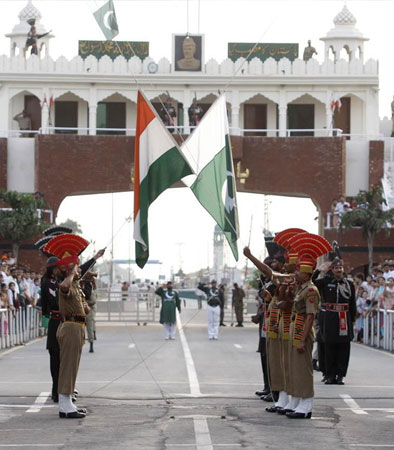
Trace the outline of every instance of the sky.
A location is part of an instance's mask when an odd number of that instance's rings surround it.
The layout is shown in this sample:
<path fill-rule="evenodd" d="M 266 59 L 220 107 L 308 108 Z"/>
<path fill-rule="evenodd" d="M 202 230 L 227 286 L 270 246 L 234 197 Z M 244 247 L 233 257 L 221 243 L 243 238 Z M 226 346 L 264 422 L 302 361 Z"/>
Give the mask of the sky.
<path fill-rule="evenodd" d="M 205 35 L 205 61 L 213 58 L 220 62 L 227 58 L 227 42 L 271 42 L 298 43 L 301 54 L 309 39 L 318 52 L 317 59 L 323 61 L 324 45 L 320 39 L 334 26 L 333 19 L 343 8 L 344 0 L 286 0 L 173 0 L 114 0 L 120 32 L 116 40 L 150 41 L 150 56 L 157 61 L 164 56 L 171 61 L 172 49 L 172 34 L 201 33 Z M 150 240 L 151 258 L 163 262 L 160 266 L 146 268 L 143 272 L 134 269 L 136 277 L 152 278 L 160 273 L 168 277 L 172 269 L 177 271 L 181 264 L 184 271 L 189 272 L 212 264 L 212 243 L 214 222 L 200 206 L 187 189 L 171 189 L 162 194 L 150 208 Z M 114 215 L 114 257 L 120 259 L 134 258 L 134 245 L 131 238 L 132 226 L 124 220 L 132 213 L 132 192 L 112 195 L 69 197 L 60 206 L 57 222 L 72 218 L 81 224 L 84 236 L 93 242 L 88 252 L 107 245 L 111 247 L 112 213 L 112 198 Z M 357 19 L 357 27 L 369 40 L 365 45 L 365 60 L 372 58 L 379 60 L 380 80 L 380 116 L 391 116 L 390 104 L 394 93 L 394 63 L 392 47 L 392 22 L 394 15 L 394 0 L 348 1 L 347 6 Z M 103 36 L 93 17 L 93 12 L 106 2 L 102 0 L 34 0 L 33 4 L 42 12 L 41 23 L 56 36 L 51 42 L 51 56 L 56 58 L 62 55 L 70 59 L 77 54 L 78 40 L 102 40 Z M 311 200 L 269 196 L 269 228 L 276 232 L 293 225 L 317 233 L 317 211 Z M 252 215 L 251 247 L 258 256 L 262 256 L 264 219 L 264 195 L 238 194 L 238 204 L 241 236 L 239 249 L 249 242 L 249 232 Z M 19 23 L 18 14 L 28 1 L 0 0 L 0 28 L 3 34 L 10 32 L 15 24 Z M 0 35 L 0 54 L 9 54 L 9 39 Z M 245 264 L 245 259 L 240 257 L 239 268 Z"/>

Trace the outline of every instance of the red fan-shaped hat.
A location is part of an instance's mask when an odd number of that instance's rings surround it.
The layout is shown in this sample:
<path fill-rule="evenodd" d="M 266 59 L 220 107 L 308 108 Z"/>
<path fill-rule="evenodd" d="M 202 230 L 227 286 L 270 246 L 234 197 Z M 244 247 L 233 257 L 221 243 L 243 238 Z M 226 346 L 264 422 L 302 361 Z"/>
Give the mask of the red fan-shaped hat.
<path fill-rule="evenodd" d="M 298 252 L 297 268 L 301 271 L 311 273 L 316 265 L 317 258 L 333 250 L 329 242 L 321 236 L 309 233 L 301 233 L 303 234 L 296 235 L 289 239 L 289 244 L 294 251 Z"/>
<path fill-rule="evenodd" d="M 306 254 L 308 254 L 316 259 L 321 256 L 333 250 L 330 243 L 324 238 L 318 235 L 313 234 L 309 233 L 302 233 L 297 235 L 296 235 L 289 239 L 288 244 L 294 251 L 298 252 L 299 256 Z"/>
<path fill-rule="evenodd" d="M 273 241 L 285 248 L 286 250 L 290 250 L 290 247 L 288 246 L 288 242 L 290 238 L 301 233 L 306 233 L 306 231 L 302 229 L 296 228 L 290 228 L 284 230 L 280 232 L 274 237 Z"/>
<path fill-rule="evenodd" d="M 89 242 L 83 238 L 77 235 L 69 233 L 53 237 L 46 245 L 44 249 L 45 252 L 57 257 L 60 260 L 55 264 L 60 267 L 78 263 L 78 257 L 86 248 L 89 244 Z"/>

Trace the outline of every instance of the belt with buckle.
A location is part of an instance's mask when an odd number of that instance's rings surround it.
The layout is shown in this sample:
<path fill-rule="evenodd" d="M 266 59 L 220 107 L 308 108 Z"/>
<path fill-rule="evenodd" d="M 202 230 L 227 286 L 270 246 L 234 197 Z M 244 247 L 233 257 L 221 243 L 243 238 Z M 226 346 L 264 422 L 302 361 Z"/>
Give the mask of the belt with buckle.
<path fill-rule="evenodd" d="M 60 312 L 54 311 L 52 311 L 50 315 L 50 318 L 53 320 L 62 320 L 62 316 Z"/>
<path fill-rule="evenodd" d="M 350 305 L 346 304 L 327 303 L 323 306 L 325 306 L 326 311 L 331 311 L 338 312 L 347 311 L 349 310 L 349 306 Z"/>
<path fill-rule="evenodd" d="M 73 315 L 69 316 L 65 316 L 64 321 L 67 322 L 75 322 L 83 324 L 85 324 L 85 318 L 84 316 L 80 316 Z"/>

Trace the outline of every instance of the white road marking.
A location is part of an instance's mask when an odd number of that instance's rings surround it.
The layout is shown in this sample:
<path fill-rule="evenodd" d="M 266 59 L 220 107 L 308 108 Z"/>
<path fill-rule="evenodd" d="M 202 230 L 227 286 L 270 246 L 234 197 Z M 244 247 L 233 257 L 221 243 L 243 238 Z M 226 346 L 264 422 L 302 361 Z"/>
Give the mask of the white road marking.
<path fill-rule="evenodd" d="M 128 348 L 135 348 L 135 344 L 133 343 L 132 343 L 128 345 Z"/>
<path fill-rule="evenodd" d="M 340 396 L 349 407 L 350 407 L 351 411 L 355 413 L 356 414 L 363 415 L 367 415 L 368 413 L 357 404 L 357 403 L 350 395 L 346 394 L 340 394 Z"/>
<path fill-rule="evenodd" d="M 40 411 L 44 405 L 50 394 L 50 392 L 41 392 L 39 396 L 36 399 L 34 403 L 26 412 L 31 413 L 35 413 Z"/>
<path fill-rule="evenodd" d="M 29 447 L 27 448 L 36 447 L 51 447 L 53 448 L 62 447 L 65 445 L 63 444 L 58 443 L 54 444 L 33 444 L 29 443 L 31 444 L 0 444 L 0 447 L 8 447 L 6 448 L 13 447 L 18 447 L 16 448 L 23 447 Z"/>
<path fill-rule="evenodd" d="M 394 448 L 394 445 L 392 444 L 347 444 L 348 446 L 353 447 L 371 447 L 376 448 L 374 447 L 385 448 Z"/>
<path fill-rule="evenodd" d="M 190 392 L 197 397 L 201 397 L 201 393 L 197 375 L 190 349 L 185 336 L 179 312 L 176 310 L 177 321 L 177 325 L 184 354 L 190 386 Z M 197 416 L 193 418 L 196 443 L 196 450 L 213 450 L 207 419 L 205 417 Z"/>
<path fill-rule="evenodd" d="M 239 349 L 242 349 L 242 346 L 239 344 L 234 344 L 234 348 L 235 347 Z"/>
<path fill-rule="evenodd" d="M 184 333 L 182 324 L 180 316 L 177 310 L 177 325 L 184 354 L 189 381 L 190 388 L 191 394 L 197 396 L 195 397 L 201 396 L 201 393 L 197 375 L 195 368 L 194 362 Z"/>
<path fill-rule="evenodd" d="M 15 405 L 9 404 L 0 404 L 0 408 L 29 408 L 33 406 L 30 404 L 19 404 Z M 57 405 L 42 405 L 41 408 L 52 408 L 56 406 Z"/>

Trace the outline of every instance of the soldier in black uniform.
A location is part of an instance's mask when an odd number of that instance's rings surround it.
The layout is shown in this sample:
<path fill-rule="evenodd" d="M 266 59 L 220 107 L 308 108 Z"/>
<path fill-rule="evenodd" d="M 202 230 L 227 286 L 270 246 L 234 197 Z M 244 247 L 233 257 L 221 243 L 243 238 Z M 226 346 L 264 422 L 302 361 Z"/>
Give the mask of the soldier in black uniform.
<path fill-rule="evenodd" d="M 56 336 L 57 330 L 61 322 L 61 316 L 59 311 L 58 298 L 58 282 L 56 276 L 58 272 L 58 268 L 56 267 L 57 257 L 50 257 L 47 262 L 47 269 L 41 281 L 41 292 L 42 314 L 50 317 L 48 325 L 47 343 L 46 347 L 50 355 L 50 370 L 52 378 L 52 400 L 57 403 L 58 401 L 58 379 L 60 363 L 60 350 Z"/>
<path fill-rule="evenodd" d="M 350 343 L 353 339 L 353 326 L 356 316 L 356 309 L 355 290 L 353 282 L 347 279 L 344 273 L 343 261 L 339 258 L 335 258 L 330 265 L 324 264 L 319 267 L 313 275 L 314 283 L 318 288 L 321 296 L 321 304 L 318 316 L 321 340 L 324 347 L 324 369 L 326 377 L 325 384 L 344 384 L 343 379 L 346 375 L 348 367 L 350 355 Z M 318 279 L 318 276 L 322 271 L 324 276 Z"/>

